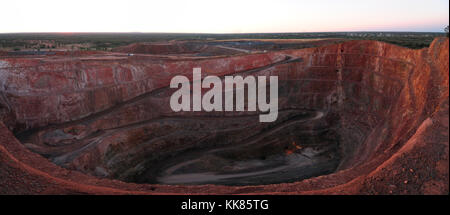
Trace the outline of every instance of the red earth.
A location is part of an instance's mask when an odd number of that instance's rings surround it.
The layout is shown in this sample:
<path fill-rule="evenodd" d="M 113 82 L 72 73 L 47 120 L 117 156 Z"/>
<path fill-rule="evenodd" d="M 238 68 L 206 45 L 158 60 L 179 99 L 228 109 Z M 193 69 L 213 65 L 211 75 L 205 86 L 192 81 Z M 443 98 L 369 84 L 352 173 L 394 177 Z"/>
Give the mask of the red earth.
<path fill-rule="evenodd" d="M 162 57 L 143 53 L 130 56 L 125 54 L 96 52 L 76 55 L 0 57 L 0 194 L 447 194 L 449 193 L 449 38 L 436 38 L 429 48 L 414 50 L 376 41 L 352 41 L 313 48 L 211 57 L 178 56 Z M 152 134 L 162 135 L 166 132 L 179 129 L 176 124 L 164 121 L 153 122 L 160 119 L 194 118 L 190 125 L 197 126 L 195 117 L 204 116 L 214 117 L 213 130 L 227 123 L 225 115 L 206 113 L 172 113 L 168 105 L 167 86 L 175 75 L 191 76 L 193 67 L 202 67 L 202 74 L 220 76 L 238 74 L 278 75 L 281 85 L 280 109 L 298 108 L 323 111 L 327 115 L 314 125 L 328 125 L 338 133 L 341 159 L 336 169 L 331 173 L 287 183 L 245 186 L 203 185 L 171 185 L 127 182 L 131 171 L 138 170 L 139 162 L 151 155 L 163 152 L 170 153 L 186 147 L 187 142 L 177 141 L 170 134 L 166 141 L 143 148 L 138 144 Z M 164 47 L 165 52 L 176 52 L 185 47 Z M 83 141 L 93 137 L 97 138 L 95 143 Z M 196 132 L 192 139 L 200 138 Z M 229 113 L 234 117 L 243 115 Z M 108 133 L 114 129 L 121 132 Z M 253 127 L 248 132 L 261 128 Z M 236 131 L 236 138 L 242 134 Z M 147 153 L 136 153 L 141 150 Z"/>

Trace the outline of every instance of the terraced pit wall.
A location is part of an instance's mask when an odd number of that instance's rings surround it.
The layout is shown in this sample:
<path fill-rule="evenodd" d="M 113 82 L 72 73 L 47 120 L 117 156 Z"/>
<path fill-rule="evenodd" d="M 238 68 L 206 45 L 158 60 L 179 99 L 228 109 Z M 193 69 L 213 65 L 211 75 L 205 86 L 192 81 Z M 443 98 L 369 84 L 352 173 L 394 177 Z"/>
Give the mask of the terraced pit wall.
<path fill-rule="evenodd" d="M 191 77 L 193 67 L 201 67 L 203 75 L 213 74 L 219 76 L 237 74 L 278 75 L 280 82 L 280 109 L 293 107 L 306 110 L 323 111 L 326 115 L 319 124 L 326 124 L 335 131 L 338 136 L 342 160 L 334 173 L 292 183 L 267 186 L 262 185 L 245 188 L 250 193 L 273 193 L 284 192 L 307 193 L 390 193 L 395 192 L 418 193 L 448 193 L 448 39 L 440 37 L 428 49 L 412 50 L 374 41 L 355 41 L 324 47 L 221 58 L 170 61 L 143 57 L 136 57 L 112 59 L 81 58 L 73 59 L 35 59 L 19 58 L 1 59 L 0 81 L 2 116 L 3 123 L 18 136 L 35 137 L 30 143 L 24 142 L 28 148 L 46 156 L 71 152 L 85 146 L 58 139 L 51 145 L 42 141 L 42 134 L 59 129 L 71 134 L 76 138 L 83 138 L 99 131 L 124 127 L 162 117 L 213 116 L 220 118 L 216 113 L 172 113 L 167 102 L 170 95 L 165 89 L 173 76 L 180 74 Z M 77 154 L 77 158 L 71 158 L 68 167 L 100 178 L 98 168 L 108 166 L 108 161 L 94 158 L 105 158 L 109 147 L 114 143 L 108 142 Z M 154 185 L 136 185 L 110 181 L 98 181 L 77 175 L 80 186 L 88 184 L 99 186 L 97 191 L 107 192 L 104 186 L 119 190 L 150 192 L 156 191 Z M 169 186 L 155 185 L 157 192 L 177 192 L 230 193 L 242 192 L 242 187 L 226 187 L 205 184 L 193 192 L 189 186 Z M 408 180 L 399 181 L 395 178 L 405 170 L 405 163 L 409 163 L 420 177 L 407 176 Z M 28 150 L 10 143 L 2 143 L 15 150 Z M 410 161 L 424 157 L 424 163 Z M 414 149 L 421 148 L 419 158 Z M 71 180 L 69 174 L 60 180 Z M 74 127 L 79 132 L 68 132 Z M 246 113 L 228 113 L 234 116 Z M 19 157 L 15 162 L 23 162 Z M 10 188 L 2 188 L 5 193 Z M 18 187 L 28 186 L 24 183 Z"/>

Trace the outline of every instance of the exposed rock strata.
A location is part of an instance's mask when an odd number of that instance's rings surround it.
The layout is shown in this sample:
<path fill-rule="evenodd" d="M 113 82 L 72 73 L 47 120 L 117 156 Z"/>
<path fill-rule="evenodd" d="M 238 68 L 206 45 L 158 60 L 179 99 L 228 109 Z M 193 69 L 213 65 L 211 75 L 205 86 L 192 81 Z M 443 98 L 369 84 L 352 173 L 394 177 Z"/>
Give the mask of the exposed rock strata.
<path fill-rule="evenodd" d="M 87 56 L 51 58 L 0 58 L 0 115 L 3 121 L 0 125 L 0 193 L 257 193 L 358 194 L 448 194 L 448 86 L 449 72 L 448 61 L 449 39 L 437 38 L 428 49 L 412 50 L 374 41 L 355 41 L 323 47 L 220 58 L 177 60 L 161 59 L 142 56 Z M 221 76 L 232 74 L 278 75 L 280 80 L 280 109 L 292 109 L 320 111 L 326 115 L 316 122 L 300 126 L 298 130 L 312 131 L 324 126 L 336 135 L 339 142 L 341 161 L 334 173 L 290 183 L 268 185 L 227 187 L 218 185 L 206 185 L 192 186 L 136 184 L 117 181 L 105 178 L 129 179 L 129 169 L 139 171 L 139 161 L 150 154 L 183 150 L 188 136 L 174 132 L 181 127 L 207 126 L 213 129 L 228 129 L 226 117 L 246 117 L 245 113 L 171 113 L 167 101 L 170 91 L 166 87 L 174 75 L 181 74 L 190 77 L 193 67 L 202 67 L 202 73 Z M 142 150 L 136 147 L 141 143 L 166 133 L 170 138 Z M 258 133 L 265 130 L 251 120 L 242 120 L 236 125 Z M 226 136 L 245 140 L 250 133 L 234 131 Z M 195 117 L 213 117 L 217 123 L 202 125 Z M 173 119 L 194 118 L 187 124 L 176 124 Z M 59 167 L 34 152 L 40 153 L 68 169 Z M 277 130 L 279 136 L 293 126 Z M 198 132 L 187 143 L 202 137 Z M 15 132 L 24 143 L 20 143 L 10 131 Z M 98 141 L 82 141 L 98 138 Z"/>

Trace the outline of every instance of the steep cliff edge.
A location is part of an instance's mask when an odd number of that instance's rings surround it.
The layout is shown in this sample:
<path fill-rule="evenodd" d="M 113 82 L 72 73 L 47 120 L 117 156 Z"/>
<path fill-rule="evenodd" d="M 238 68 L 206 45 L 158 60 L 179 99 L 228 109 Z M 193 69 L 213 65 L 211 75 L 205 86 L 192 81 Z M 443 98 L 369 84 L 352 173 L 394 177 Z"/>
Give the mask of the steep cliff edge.
<path fill-rule="evenodd" d="M 447 194 L 449 185 L 448 134 L 448 119 L 449 39 L 437 38 L 428 49 L 412 50 L 374 41 L 355 41 L 317 48 L 284 51 L 222 58 L 169 60 L 142 56 L 125 57 L 121 55 L 68 58 L 0 58 L 0 115 L 3 122 L 0 127 L 0 193 L 110 193 L 114 194 L 135 193 L 224 193 L 389 194 Z M 201 67 L 204 74 L 226 75 L 231 74 L 278 75 L 280 82 L 280 110 L 298 109 L 324 113 L 324 117 L 318 121 L 304 125 L 279 124 L 282 128 L 270 134 L 277 137 L 287 136 L 282 131 L 298 131 L 315 131 L 320 127 L 332 131 L 339 143 L 340 163 L 334 172 L 290 183 L 250 186 L 197 185 L 193 186 L 125 183 L 117 180 L 132 181 L 138 172 L 150 168 L 144 160 L 158 153 L 171 153 L 183 150 L 208 134 L 188 132 L 190 136 L 174 132 L 185 127 L 205 126 L 215 133 L 235 127 L 249 128 L 247 133 L 236 131 L 224 134 L 238 140 L 249 140 L 246 135 L 263 135 L 268 130 L 253 122 L 251 118 L 232 123 L 227 118 L 248 117 L 241 113 L 218 114 L 212 113 L 172 113 L 168 105 L 170 91 L 167 87 L 171 77 L 181 74 L 191 77 L 193 67 Z M 211 123 L 203 123 L 197 117 L 209 117 L 215 120 Z M 163 142 L 155 142 L 155 137 L 166 137 Z M 157 144 L 142 148 L 147 141 Z M 189 121 L 176 122 L 181 118 L 193 118 Z M 18 140 L 11 131 L 23 142 Z"/>

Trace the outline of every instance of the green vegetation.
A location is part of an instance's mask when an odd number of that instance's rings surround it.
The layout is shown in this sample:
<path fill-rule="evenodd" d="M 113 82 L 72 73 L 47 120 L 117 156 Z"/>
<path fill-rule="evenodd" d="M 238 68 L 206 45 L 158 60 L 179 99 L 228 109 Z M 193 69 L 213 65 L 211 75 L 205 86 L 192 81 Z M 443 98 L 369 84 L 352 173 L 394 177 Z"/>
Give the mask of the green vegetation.
<path fill-rule="evenodd" d="M 370 37 L 366 38 L 357 38 L 360 39 L 375 40 L 393 44 L 397 45 L 414 49 L 419 49 L 429 47 L 429 46 L 434 39 L 436 37 L 380 37 L 376 38 Z"/>
<path fill-rule="evenodd" d="M 151 42 L 177 40 L 187 40 L 192 41 L 215 40 L 246 39 L 304 39 L 327 38 L 334 38 L 356 40 L 376 40 L 390 43 L 405 47 L 417 49 L 430 46 L 429 45 L 435 37 L 441 37 L 447 35 L 444 33 L 427 33 L 405 32 L 335 32 L 331 33 L 267 33 L 245 34 L 186 34 L 164 33 L 73 33 L 69 34 L 57 33 L 28 33 L 0 34 L 0 48 L 12 50 L 17 49 L 46 49 L 65 48 L 69 50 L 76 48 L 75 44 L 81 45 L 83 50 L 105 50 L 138 42 Z"/>

